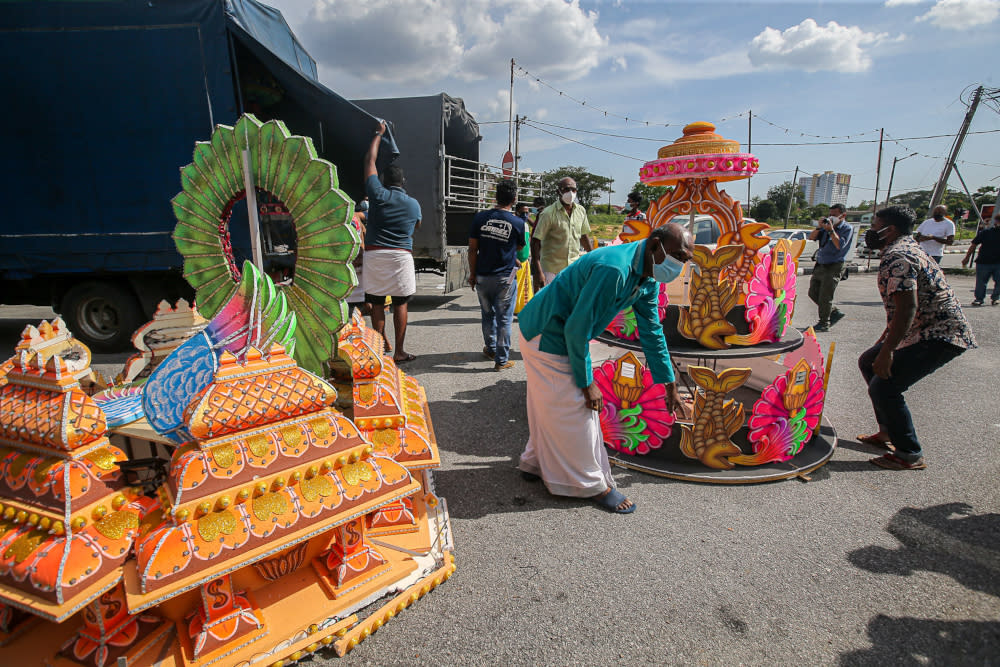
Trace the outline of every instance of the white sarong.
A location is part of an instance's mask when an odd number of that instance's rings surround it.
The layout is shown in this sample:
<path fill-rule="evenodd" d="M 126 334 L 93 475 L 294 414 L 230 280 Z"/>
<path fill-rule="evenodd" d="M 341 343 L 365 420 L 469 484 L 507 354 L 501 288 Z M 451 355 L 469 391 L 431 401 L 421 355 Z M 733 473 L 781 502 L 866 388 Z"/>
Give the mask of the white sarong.
<path fill-rule="evenodd" d="M 362 282 L 365 293 L 375 296 L 382 296 L 403 297 L 413 295 L 416 291 L 416 285 L 414 265 L 412 254 L 406 250 L 384 249 L 365 251 L 363 261 Z"/>
<path fill-rule="evenodd" d="M 529 438 L 519 463 L 519 469 L 540 476 L 551 494 L 575 497 L 590 497 L 598 495 L 615 486 L 602 436 L 598 413 L 587 408 L 581 389 L 575 384 L 568 357 L 543 352 L 539 350 L 540 335 L 528 341 L 519 332 L 521 353 L 527 376 L 527 411 L 529 426 Z"/>

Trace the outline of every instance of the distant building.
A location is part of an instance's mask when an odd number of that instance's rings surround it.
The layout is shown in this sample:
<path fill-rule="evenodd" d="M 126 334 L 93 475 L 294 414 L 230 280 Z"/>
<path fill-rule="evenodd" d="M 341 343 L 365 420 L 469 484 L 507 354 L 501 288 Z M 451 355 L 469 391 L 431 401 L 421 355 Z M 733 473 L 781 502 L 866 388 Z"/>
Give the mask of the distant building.
<path fill-rule="evenodd" d="M 800 178 L 799 183 L 810 206 L 821 204 L 831 205 L 838 203 L 846 206 L 851 178 L 850 174 L 835 173 L 831 171 L 827 171 L 822 174 L 814 174 L 810 176 Z"/>

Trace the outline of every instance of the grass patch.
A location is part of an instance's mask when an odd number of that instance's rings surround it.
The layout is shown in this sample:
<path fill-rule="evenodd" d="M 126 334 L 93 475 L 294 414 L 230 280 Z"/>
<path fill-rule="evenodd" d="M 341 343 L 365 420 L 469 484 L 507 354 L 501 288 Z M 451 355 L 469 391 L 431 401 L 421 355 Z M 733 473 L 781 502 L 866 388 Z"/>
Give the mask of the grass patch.
<path fill-rule="evenodd" d="M 592 213 L 588 216 L 592 234 L 597 240 L 610 241 L 614 239 L 621 231 L 625 216 L 617 214 L 600 214 Z"/>

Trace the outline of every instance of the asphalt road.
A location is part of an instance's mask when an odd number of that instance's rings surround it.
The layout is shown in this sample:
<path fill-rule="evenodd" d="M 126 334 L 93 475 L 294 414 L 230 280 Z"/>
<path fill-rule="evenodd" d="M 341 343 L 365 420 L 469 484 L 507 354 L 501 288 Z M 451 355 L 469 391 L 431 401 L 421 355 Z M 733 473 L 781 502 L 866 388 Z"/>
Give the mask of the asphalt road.
<path fill-rule="evenodd" d="M 443 464 L 436 477 L 439 492 L 447 498 L 455 534 L 457 571 L 450 580 L 357 647 L 342 662 L 349 664 L 507 665 L 701 664 L 1000 665 L 1000 494 L 998 490 L 1000 419 L 995 386 L 1000 372 L 1000 307 L 966 308 L 981 347 L 963 355 L 912 389 L 908 397 L 929 466 L 925 471 L 890 472 L 874 467 L 866 460 L 878 453 L 853 438 L 874 428 L 872 412 L 856 366 L 856 358 L 882 331 L 884 316 L 872 274 L 859 274 L 842 283 L 836 296 L 847 317 L 819 340 L 837 342 L 826 412 L 842 439 L 833 459 L 807 482 L 792 480 L 752 486 L 714 486 L 674 481 L 616 469 L 616 480 L 639 507 L 632 516 L 611 515 L 587 503 L 550 497 L 540 484 L 523 481 L 513 467 L 528 434 L 524 408 L 525 378 L 515 343 L 515 368 L 497 374 L 482 356 L 478 304 L 470 289 L 448 296 L 417 296 L 412 302 L 407 348 L 419 358 L 405 368 L 426 387 Z M 43 317 L 45 310 L 0 307 L 0 349 L 10 349 L 26 319 Z M 801 329 L 815 322 L 815 308 L 804 295 L 805 277 L 793 324 Z M 952 276 L 950 280 L 965 305 L 971 301 L 972 277 Z M 337 660 L 331 651 L 305 660 L 304 664 L 334 664 Z M 121 357 L 99 357 L 101 364 L 121 363 Z"/>

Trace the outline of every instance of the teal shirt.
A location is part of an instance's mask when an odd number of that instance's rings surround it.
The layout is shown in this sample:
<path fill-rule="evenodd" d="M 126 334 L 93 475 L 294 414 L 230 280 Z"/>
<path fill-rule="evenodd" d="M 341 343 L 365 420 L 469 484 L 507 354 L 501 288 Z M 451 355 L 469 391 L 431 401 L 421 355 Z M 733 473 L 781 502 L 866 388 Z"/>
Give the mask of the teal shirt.
<path fill-rule="evenodd" d="M 634 309 L 641 344 L 654 381 L 661 383 L 673 382 L 675 377 L 658 313 L 659 282 L 642 276 L 646 240 L 597 249 L 582 256 L 562 271 L 527 303 L 518 316 L 521 332 L 528 341 L 540 335 L 539 348 L 543 352 L 568 357 L 576 385 L 582 388 L 589 386 L 593 380 L 589 347 L 589 342 L 603 332 L 618 313 L 631 305 Z"/>

